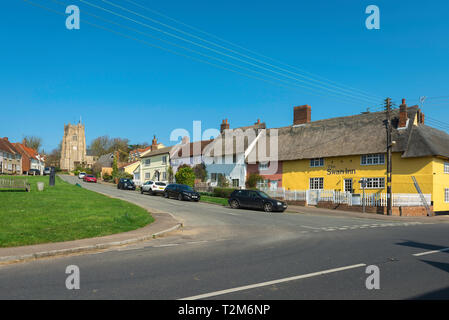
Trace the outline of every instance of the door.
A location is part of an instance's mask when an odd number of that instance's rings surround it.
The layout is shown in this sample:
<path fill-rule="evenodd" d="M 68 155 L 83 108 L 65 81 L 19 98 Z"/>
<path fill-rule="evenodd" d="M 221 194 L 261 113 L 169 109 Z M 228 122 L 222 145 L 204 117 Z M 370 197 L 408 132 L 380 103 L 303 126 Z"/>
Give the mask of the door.
<path fill-rule="evenodd" d="M 347 192 L 352 193 L 353 191 L 353 180 L 351 179 L 345 179 L 344 182 L 344 191 Z"/>
<path fill-rule="evenodd" d="M 249 200 L 248 207 L 251 208 L 259 209 L 262 208 L 263 204 L 263 201 L 261 197 L 254 191 L 249 191 Z"/>
<path fill-rule="evenodd" d="M 319 191 L 321 190 L 308 190 L 307 193 L 307 204 L 310 205 L 317 205 L 318 201 Z"/>

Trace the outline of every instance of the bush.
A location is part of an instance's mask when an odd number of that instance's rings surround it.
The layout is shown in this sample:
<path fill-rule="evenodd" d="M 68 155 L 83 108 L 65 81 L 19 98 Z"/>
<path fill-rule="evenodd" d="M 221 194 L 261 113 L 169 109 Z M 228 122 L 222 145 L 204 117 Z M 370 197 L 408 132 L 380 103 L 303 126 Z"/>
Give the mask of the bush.
<path fill-rule="evenodd" d="M 231 194 L 237 188 L 214 188 L 213 195 L 213 196 L 218 197 L 225 198 L 229 198 Z"/>
<path fill-rule="evenodd" d="M 113 179 L 112 175 L 111 175 L 107 173 L 106 173 L 104 174 L 103 175 L 103 180 L 107 182 L 111 181 Z"/>
<path fill-rule="evenodd" d="M 263 180 L 263 179 L 259 174 L 255 173 L 251 173 L 248 177 L 245 183 L 246 188 L 252 188 L 250 189 L 256 188 L 258 182 Z"/>
<path fill-rule="evenodd" d="M 188 167 L 181 167 L 177 172 L 175 175 L 176 183 L 188 185 L 192 187 L 194 187 L 195 177 L 195 175 L 192 168 L 187 166 Z"/>

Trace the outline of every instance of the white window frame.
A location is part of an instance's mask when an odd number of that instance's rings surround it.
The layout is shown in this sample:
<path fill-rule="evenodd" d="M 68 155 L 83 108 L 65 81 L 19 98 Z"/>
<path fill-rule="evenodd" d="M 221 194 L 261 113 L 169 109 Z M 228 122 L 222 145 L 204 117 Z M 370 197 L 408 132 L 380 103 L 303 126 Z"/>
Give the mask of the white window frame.
<path fill-rule="evenodd" d="M 366 179 L 366 185 L 365 189 L 385 189 L 385 177 L 376 177 L 372 178 L 363 178 Z"/>
<path fill-rule="evenodd" d="M 151 159 L 144 159 L 144 166 L 147 167 L 151 165 Z"/>
<path fill-rule="evenodd" d="M 315 178 L 310 178 L 309 181 L 309 189 L 312 190 L 323 190 L 324 188 L 324 178 L 322 177 L 317 177 Z"/>
<path fill-rule="evenodd" d="M 259 166 L 258 167 L 259 171 L 268 170 L 269 166 L 269 163 L 267 162 L 265 163 L 259 163 Z"/>
<path fill-rule="evenodd" d="M 310 167 L 323 167 L 324 165 L 324 158 L 312 158 L 314 159 L 310 159 Z"/>
<path fill-rule="evenodd" d="M 150 179 L 151 177 L 150 172 L 146 172 L 145 175 L 145 179 Z"/>
<path fill-rule="evenodd" d="M 444 172 L 445 174 L 449 174 L 449 162 L 444 162 Z"/>
<path fill-rule="evenodd" d="M 361 165 L 384 165 L 385 163 L 385 154 L 368 154 L 364 155 L 361 155 Z"/>
<path fill-rule="evenodd" d="M 449 203 L 449 188 L 445 188 L 445 193 L 444 197 L 445 199 L 445 203 Z"/>
<path fill-rule="evenodd" d="M 162 156 L 162 163 L 165 164 L 167 163 L 167 156 Z"/>

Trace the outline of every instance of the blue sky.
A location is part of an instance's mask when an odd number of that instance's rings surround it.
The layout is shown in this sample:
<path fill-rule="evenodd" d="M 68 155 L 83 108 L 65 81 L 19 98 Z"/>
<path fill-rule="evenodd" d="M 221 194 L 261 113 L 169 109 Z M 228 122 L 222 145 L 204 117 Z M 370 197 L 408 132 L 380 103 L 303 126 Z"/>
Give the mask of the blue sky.
<path fill-rule="evenodd" d="M 398 104 L 401 98 L 408 98 L 408 104 L 417 103 L 420 96 L 441 97 L 427 100 L 424 108 L 427 118 L 449 123 L 449 21 L 447 17 L 448 1 L 335 1 L 325 0 L 305 1 L 299 0 L 255 1 L 229 0 L 225 1 L 195 0 L 133 1 L 243 47 L 343 85 L 336 97 L 325 89 L 313 95 L 309 89 L 297 87 L 299 76 L 276 69 L 281 75 L 269 72 L 169 36 L 75 0 L 31 0 L 60 13 L 50 12 L 21 0 L 12 0 L 2 4 L 0 11 L 0 35 L 2 40 L 0 55 L 0 105 L 3 110 L 0 134 L 18 142 L 26 135 L 41 136 L 46 152 L 54 149 L 62 138 L 64 124 L 77 122 L 81 115 L 86 127 L 87 143 L 100 135 L 127 138 L 133 143 L 150 142 L 154 133 L 165 145 L 170 145 L 169 136 L 173 129 L 182 127 L 192 132 L 192 121 L 201 120 L 203 129 L 218 128 L 222 120 L 228 118 L 232 128 L 252 124 L 259 118 L 272 128 L 292 124 L 293 106 L 307 104 L 312 105 L 312 120 L 355 114 L 380 107 L 381 98 L 389 96 Z M 119 32 L 193 56 L 194 54 L 147 37 L 151 35 L 262 73 L 265 75 L 227 66 L 282 85 L 251 78 L 161 50 L 90 25 L 83 21 L 93 22 Z M 279 64 L 232 46 L 121 0 L 107 0 L 138 13 L 271 64 Z M 101 0 L 85 0 L 90 3 L 210 47 L 210 45 L 117 8 Z M 56 2 L 78 5 L 81 11 L 81 30 L 65 29 L 65 7 Z M 365 26 L 365 7 L 375 3 L 380 9 L 380 30 L 367 30 Z M 87 12 L 141 31 L 144 35 L 90 17 Z M 367 100 L 358 96 L 355 102 L 353 87 L 377 97 Z M 353 95 L 349 102 L 342 93 Z M 224 66 L 223 63 L 195 56 Z M 287 67 L 282 67 L 291 72 L 300 73 Z M 320 78 L 320 85 L 329 84 Z M 285 82 L 296 83 L 285 87 Z M 265 73 L 283 81 L 274 80 Z"/>

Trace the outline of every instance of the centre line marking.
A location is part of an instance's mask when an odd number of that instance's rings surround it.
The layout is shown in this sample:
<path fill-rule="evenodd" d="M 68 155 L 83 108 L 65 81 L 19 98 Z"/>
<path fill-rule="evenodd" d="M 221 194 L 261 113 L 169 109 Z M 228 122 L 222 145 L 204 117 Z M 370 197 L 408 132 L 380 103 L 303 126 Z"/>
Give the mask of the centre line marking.
<path fill-rule="evenodd" d="M 436 253 L 442 252 L 449 251 L 449 248 L 443 248 L 443 249 L 428 251 L 415 254 L 412 255 L 414 256 L 420 256 Z"/>
<path fill-rule="evenodd" d="M 366 266 L 366 264 L 358 264 L 321 271 L 318 272 L 301 275 L 269 281 L 255 284 L 238 287 L 224 290 L 207 293 L 180 299 L 178 300 L 195 300 L 207 298 L 226 294 L 235 292 L 257 288 L 271 285 L 286 282 L 309 278 L 326 274 L 357 268 Z"/>

